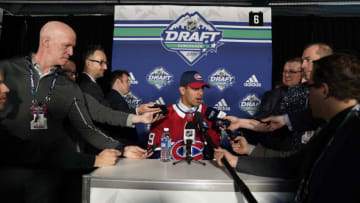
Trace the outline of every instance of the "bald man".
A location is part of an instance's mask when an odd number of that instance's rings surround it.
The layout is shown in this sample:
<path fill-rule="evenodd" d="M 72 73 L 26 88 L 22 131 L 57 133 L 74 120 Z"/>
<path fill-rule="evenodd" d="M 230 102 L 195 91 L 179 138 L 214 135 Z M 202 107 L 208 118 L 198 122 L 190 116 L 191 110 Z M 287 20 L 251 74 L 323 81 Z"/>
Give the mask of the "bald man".
<path fill-rule="evenodd" d="M 0 62 L 0 67 L 2 67 L 6 77 L 4 81 L 11 90 L 8 94 L 7 101 L 12 104 L 13 109 L 9 115 L 0 121 L 0 126 L 6 126 L 9 135 L 37 144 L 41 145 L 43 150 L 38 160 L 31 169 L 37 171 L 39 166 L 43 169 L 50 165 L 53 167 L 71 169 L 93 169 L 93 167 L 105 167 L 114 165 L 117 158 L 120 155 L 137 159 L 144 159 L 147 155 L 147 151 L 135 146 L 125 146 L 117 141 L 108 136 L 96 128 L 93 123 L 86 107 L 83 94 L 77 84 L 70 81 L 59 67 L 64 65 L 73 54 L 73 49 L 76 44 L 76 35 L 73 29 L 66 24 L 58 21 L 50 21 L 41 28 L 39 44 L 37 52 L 26 57 L 16 58 Z M 49 154 L 58 153 L 61 155 L 65 155 L 69 152 L 75 152 L 75 147 L 72 142 L 68 142 L 64 124 L 65 119 L 69 119 L 71 123 L 85 140 L 95 147 L 103 151 L 97 155 L 70 156 L 59 156 L 53 159 Z M 154 120 L 152 114 L 146 115 L 142 117 L 124 113 L 118 112 L 115 118 L 125 126 L 131 126 L 135 123 L 140 122 L 150 122 Z M 102 109 L 97 112 L 101 112 L 105 115 L 108 114 L 106 109 Z M 64 148 L 59 149 L 59 143 L 63 144 Z M 24 160 L 31 155 L 24 155 Z M 89 105 L 95 102 L 87 101 Z M 43 202 L 56 202 L 48 200 Z M 41 187 L 32 187 L 34 189 Z M 63 149 L 67 151 L 60 151 Z"/>
<path fill-rule="evenodd" d="M 50 145 L 59 138 L 66 136 L 65 126 L 63 126 L 64 120 L 68 118 L 70 122 L 87 142 L 99 149 L 110 149 L 96 156 L 90 156 L 78 163 L 78 168 L 91 168 L 95 166 L 109 166 L 114 164 L 117 156 L 122 155 L 133 158 L 146 158 L 146 151 L 134 146 L 125 146 L 117 141 L 108 136 L 96 128 L 93 123 L 86 107 L 83 94 L 78 86 L 74 83 L 68 80 L 66 75 L 58 67 L 63 66 L 73 54 L 73 48 L 76 43 L 76 34 L 70 26 L 58 21 L 52 21 L 45 24 L 40 31 L 40 38 L 38 51 L 30 56 L 0 62 L 0 66 L 3 67 L 6 77 L 5 82 L 12 91 L 8 94 L 8 101 L 14 105 L 14 110 L 11 116 L 1 121 L 1 124 L 8 127 L 13 135 L 25 140 L 39 140 Z M 134 116 L 121 112 L 117 112 L 115 119 L 121 120 L 124 126 L 131 126 L 135 123 L 153 121 L 152 114 L 144 117 Z M 64 165 L 69 164 L 64 161 Z M 103 112 L 107 109 L 98 111 Z M 89 103 L 93 101 L 86 101 Z"/>

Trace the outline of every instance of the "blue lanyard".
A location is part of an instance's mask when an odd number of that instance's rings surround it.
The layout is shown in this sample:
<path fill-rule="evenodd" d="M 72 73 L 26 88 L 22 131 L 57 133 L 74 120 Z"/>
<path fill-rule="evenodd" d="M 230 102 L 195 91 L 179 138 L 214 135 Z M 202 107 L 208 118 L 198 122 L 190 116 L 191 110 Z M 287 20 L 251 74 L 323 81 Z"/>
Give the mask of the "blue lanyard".
<path fill-rule="evenodd" d="M 32 68 L 32 62 L 30 65 L 30 74 L 29 72 L 30 78 L 31 92 L 33 99 L 32 98 L 32 103 L 33 105 L 37 102 L 35 97 L 36 93 L 37 89 L 36 91 L 34 80 L 34 74 Z M 53 77 L 52 81 L 50 85 L 49 91 L 46 97 L 45 98 L 45 105 L 49 100 L 50 102 L 50 97 L 53 93 L 53 92 L 58 75 L 58 74 L 56 71 Z"/>

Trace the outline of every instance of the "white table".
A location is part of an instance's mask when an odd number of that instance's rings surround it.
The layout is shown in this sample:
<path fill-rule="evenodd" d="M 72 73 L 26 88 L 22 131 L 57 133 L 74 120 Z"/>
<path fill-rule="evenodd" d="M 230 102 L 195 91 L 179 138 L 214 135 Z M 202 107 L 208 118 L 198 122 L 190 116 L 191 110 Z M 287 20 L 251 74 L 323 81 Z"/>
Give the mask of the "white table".
<path fill-rule="evenodd" d="M 97 169 L 90 174 L 83 176 L 83 203 L 99 203 L 128 202 L 134 203 L 141 202 L 185 203 L 194 202 L 199 203 L 204 202 L 215 202 L 219 203 L 238 202 L 246 202 L 240 192 L 234 192 L 234 184 L 232 179 L 225 168 L 220 168 L 212 161 L 203 161 L 207 164 L 205 166 L 192 162 L 189 166 L 185 161 L 174 166 L 171 162 L 163 163 L 158 160 L 149 159 L 145 160 L 134 160 L 122 159 L 113 167 Z M 241 173 L 238 173 L 241 179 L 245 182 L 252 192 L 259 203 L 266 202 L 290 202 L 293 198 L 294 182 L 281 179 L 255 176 Z"/>

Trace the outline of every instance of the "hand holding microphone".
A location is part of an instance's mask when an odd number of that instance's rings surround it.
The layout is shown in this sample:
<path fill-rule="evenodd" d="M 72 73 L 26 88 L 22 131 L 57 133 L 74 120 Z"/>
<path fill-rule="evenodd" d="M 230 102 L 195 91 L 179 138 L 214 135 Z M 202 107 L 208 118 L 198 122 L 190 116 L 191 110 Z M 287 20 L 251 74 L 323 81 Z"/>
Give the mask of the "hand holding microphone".
<path fill-rule="evenodd" d="M 238 176 L 233 168 L 234 167 L 236 166 L 236 159 L 234 160 L 230 157 L 229 157 L 229 153 L 224 154 L 222 150 L 217 147 L 211 138 L 207 133 L 207 129 L 204 126 L 204 121 L 201 113 L 197 112 L 196 111 L 194 118 L 195 122 L 198 123 L 200 130 L 204 135 L 208 146 L 209 147 L 214 151 L 219 153 L 215 153 L 216 156 L 220 156 L 217 158 L 219 159 L 218 163 L 220 163 L 224 165 L 234 179 L 235 183 L 238 187 L 239 191 L 241 191 L 245 197 L 248 202 L 253 203 L 257 203 L 256 199 L 254 197 L 251 193 L 249 189 L 243 181 Z M 228 158 L 230 158 L 230 159 L 231 164 L 227 159 Z"/>
<path fill-rule="evenodd" d="M 233 151 L 238 154 L 242 155 L 246 155 L 249 154 L 250 150 L 250 143 L 249 145 L 245 137 L 241 136 L 237 136 L 234 140 L 230 141 L 231 146 Z"/>

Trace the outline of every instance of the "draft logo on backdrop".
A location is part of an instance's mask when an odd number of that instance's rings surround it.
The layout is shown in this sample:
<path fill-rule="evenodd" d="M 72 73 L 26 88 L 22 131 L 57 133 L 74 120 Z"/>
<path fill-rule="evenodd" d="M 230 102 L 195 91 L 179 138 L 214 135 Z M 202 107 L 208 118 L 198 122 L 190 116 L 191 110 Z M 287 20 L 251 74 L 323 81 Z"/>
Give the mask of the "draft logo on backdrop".
<path fill-rule="evenodd" d="M 255 95 L 257 94 L 252 93 L 250 94 L 249 94 L 244 98 L 240 101 L 239 106 L 239 108 L 243 111 L 247 112 L 248 113 L 252 116 L 257 112 L 258 107 L 261 103 L 261 100 Z"/>
<path fill-rule="evenodd" d="M 146 79 L 149 84 L 154 85 L 157 89 L 161 90 L 160 89 L 172 83 L 173 81 L 174 76 L 172 75 L 162 67 L 156 67 L 155 69 L 146 76 Z"/>
<path fill-rule="evenodd" d="M 205 20 L 197 11 L 191 14 L 187 13 L 181 16 L 170 24 L 161 34 L 161 43 L 163 47 L 167 50 L 172 52 L 176 52 L 187 64 L 191 66 L 198 62 L 202 57 L 207 55 L 208 52 L 216 53 L 218 47 L 222 45 L 220 41 L 222 38 L 222 31 L 218 31 L 213 25 Z"/>
<path fill-rule="evenodd" d="M 137 85 L 139 83 L 136 79 L 133 73 L 131 72 L 129 72 L 129 76 L 130 74 L 129 79 L 131 84 L 133 85 Z"/>
<path fill-rule="evenodd" d="M 221 91 L 231 86 L 235 83 L 235 76 L 232 76 L 227 70 L 223 68 L 224 69 L 219 69 L 209 76 L 208 79 L 209 83 L 213 86 L 215 86 Z"/>
<path fill-rule="evenodd" d="M 141 99 L 131 92 L 130 92 L 126 95 L 125 99 L 127 103 L 128 103 L 130 107 L 135 108 L 141 105 L 142 101 Z"/>

